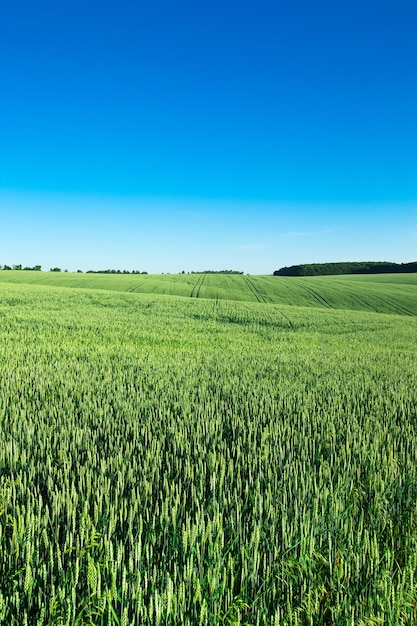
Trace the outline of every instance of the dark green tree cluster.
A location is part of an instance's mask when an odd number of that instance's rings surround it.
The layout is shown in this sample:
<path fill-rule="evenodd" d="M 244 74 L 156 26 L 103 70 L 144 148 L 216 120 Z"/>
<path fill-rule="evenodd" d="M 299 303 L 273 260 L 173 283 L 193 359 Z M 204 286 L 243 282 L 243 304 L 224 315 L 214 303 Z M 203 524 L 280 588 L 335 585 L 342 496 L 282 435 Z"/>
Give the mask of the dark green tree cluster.
<path fill-rule="evenodd" d="M 41 271 L 41 265 L 36 265 L 32 267 L 27 266 L 23 267 L 22 268 L 22 264 L 17 264 L 10 266 L 6 264 L 4 265 L 0 265 L 0 270 L 12 270 L 37 271 Z"/>
<path fill-rule="evenodd" d="M 132 271 L 116 269 L 107 269 L 105 270 L 88 270 L 87 273 L 106 274 L 148 274 L 145 271 L 133 270 Z M 30 271 L 42 271 L 41 265 L 36 265 L 32 267 L 27 266 L 23 267 L 22 264 L 9 265 L 5 264 L 6 265 L 0 265 L 0 270 L 6 270 L 15 271 L 19 270 Z M 63 270 L 59 267 L 51 267 L 49 271 L 52 272 L 68 272 L 68 270 Z M 82 270 L 77 270 L 77 273 L 83 273 Z"/>
<path fill-rule="evenodd" d="M 310 276 L 333 275 L 360 274 L 404 273 L 408 273 L 417 272 L 417 262 L 403 263 L 399 264 L 390 262 L 341 262 L 337 263 L 306 264 L 284 267 L 278 270 L 274 271 L 273 276 Z"/>

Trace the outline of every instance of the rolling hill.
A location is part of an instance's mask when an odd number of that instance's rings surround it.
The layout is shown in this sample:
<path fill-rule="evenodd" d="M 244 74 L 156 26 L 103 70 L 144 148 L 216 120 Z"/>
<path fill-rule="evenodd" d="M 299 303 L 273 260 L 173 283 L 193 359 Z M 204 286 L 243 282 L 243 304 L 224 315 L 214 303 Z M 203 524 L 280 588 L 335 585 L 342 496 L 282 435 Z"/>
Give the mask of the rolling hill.
<path fill-rule="evenodd" d="M 254 302 L 335 309 L 359 310 L 417 316 L 417 274 L 392 274 L 304 277 L 285 277 L 238 275 L 200 274 L 130 275 L 112 275 L 19 271 L 0 271 L 0 283 L 11 283 L 83 289 L 92 289 L 149 294 L 161 294 L 197 298 Z"/>

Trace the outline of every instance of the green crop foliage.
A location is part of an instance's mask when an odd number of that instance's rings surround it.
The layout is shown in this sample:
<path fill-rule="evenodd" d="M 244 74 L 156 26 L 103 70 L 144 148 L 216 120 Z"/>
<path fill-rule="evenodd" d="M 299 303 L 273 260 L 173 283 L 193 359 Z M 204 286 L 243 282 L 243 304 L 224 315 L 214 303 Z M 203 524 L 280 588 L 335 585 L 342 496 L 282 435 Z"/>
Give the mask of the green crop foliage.
<path fill-rule="evenodd" d="M 301 280 L 261 277 L 223 276 L 185 275 L 196 297 L 179 297 L 88 288 L 87 277 L 82 287 L 0 283 L 0 623 L 9 626 L 235 625 L 312 626 L 410 625 L 417 623 L 417 319 L 413 315 L 413 285 L 360 284 L 369 309 L 390 296 L 385 306 L 402 307 L 401 314 L 335 309 L 318 302 L 344 290 L 339 277 Z M 287 285 L 281 289 L 317 290 L 317 307 L 268 303 L 269 285 Z M 202 291 L 212 278 L 235 290 L 235 300 L 202 298 Z M 238 284 L 252 293 L 252 302 L 239 301 Z M 154 277 L 106 277 L 102 280 L 148 280 Z M 51 278 L 70 281 L 76 275 Z M 354 298 L 348 289 L 343 301 Z"/>
<path fill-rule="evenodd" d="M 22 284 L 128 292 L 148 294 L 162 294 L 198 298 L 280 304 L 284 305 L 368 311 L 417 316 L 417 274 L 403 274 L 307 277 L 289 277 L 205 274 L 140 275 L 82 274 L 23 271 L 0 271 L 0 284 Z"/>

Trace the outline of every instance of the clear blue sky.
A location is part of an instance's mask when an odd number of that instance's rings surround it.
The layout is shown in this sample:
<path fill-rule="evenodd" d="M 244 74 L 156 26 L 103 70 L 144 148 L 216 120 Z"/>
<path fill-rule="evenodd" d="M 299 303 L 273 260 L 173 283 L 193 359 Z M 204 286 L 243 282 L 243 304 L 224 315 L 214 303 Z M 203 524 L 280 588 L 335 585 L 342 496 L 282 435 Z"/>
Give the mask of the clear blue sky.
<path fill-rule="evenodd" d="M 387 260 L 405 262 L 417 260 L 417 9 L 416 0 L 282 1 L 111 1 L 3 0 L 0 9 L 0 263 L 55 266 L 76 270 L 115 268 L 170 272 L 211 269 L 234 269 L 251 273 L 270 273 L 283 265 L 344 260 Z"/>

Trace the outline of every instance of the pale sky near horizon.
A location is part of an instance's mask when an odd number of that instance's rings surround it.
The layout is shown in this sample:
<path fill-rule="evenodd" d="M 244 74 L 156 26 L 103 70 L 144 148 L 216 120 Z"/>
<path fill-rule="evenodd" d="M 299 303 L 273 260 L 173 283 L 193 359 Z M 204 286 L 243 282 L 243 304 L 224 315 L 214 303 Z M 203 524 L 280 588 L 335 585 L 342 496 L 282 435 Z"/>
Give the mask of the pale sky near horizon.
<path fill-rule="evenodd" d="M 306 0 L 241 2 L 226 0 L 202 4 L 190 1 L 70 2 L 4 0 L 0 9 L 0 264 L 56 266 L 73 270 L 118 268 L 152 273 L 230 269 L 266 275 L 285 265 L 314 262 L 373 260 L 402 262 L 417 261 L 417 3 L 409 1 L 310 2 Z"/>

